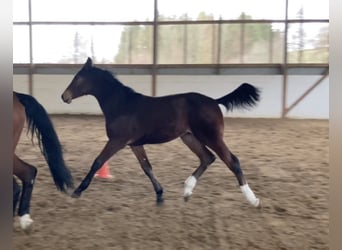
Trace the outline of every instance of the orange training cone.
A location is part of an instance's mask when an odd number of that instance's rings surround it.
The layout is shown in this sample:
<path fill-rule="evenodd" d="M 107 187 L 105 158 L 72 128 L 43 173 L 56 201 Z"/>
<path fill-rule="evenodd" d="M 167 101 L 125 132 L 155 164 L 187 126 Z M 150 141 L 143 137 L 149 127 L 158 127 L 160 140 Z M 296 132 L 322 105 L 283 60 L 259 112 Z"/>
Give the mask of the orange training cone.
<path fill-rule="evenodd" d="M 107 179 L 114 178 L 112 177 L 114 176 L 110 175 L 109 170 L 108 162 L 109 161 L 105 162 L 101 168 L 99 169 L 95 175 L 95 177 L 97 177 Z"/>

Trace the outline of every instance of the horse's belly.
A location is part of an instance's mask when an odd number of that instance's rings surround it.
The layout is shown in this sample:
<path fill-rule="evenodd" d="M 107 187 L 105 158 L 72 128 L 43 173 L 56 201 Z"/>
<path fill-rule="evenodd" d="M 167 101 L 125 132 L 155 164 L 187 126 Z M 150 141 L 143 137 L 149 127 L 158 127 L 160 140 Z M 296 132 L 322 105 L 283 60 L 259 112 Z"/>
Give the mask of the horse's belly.
<path fill-rule="evenodd" d="M 146 144 L 158 144 L 167 142 L 172 140 L 178 137 L 158 137 L 148 136 L 144 136 L 136 140 L 129 144 L 130 145 L 134 146 L 138 146 Z"/>
<path fill-rule="evenodd" d="M 184 134 L 184 131 L 165 131 L 162 133 L 160 133 L 146 134 L 142 136 L 135 140 L 131 143 L 128 145 L 137 146 L 147 144 L 157 144 L 164 143 L 168 142 L 177 138 L 181 135 Z"/>

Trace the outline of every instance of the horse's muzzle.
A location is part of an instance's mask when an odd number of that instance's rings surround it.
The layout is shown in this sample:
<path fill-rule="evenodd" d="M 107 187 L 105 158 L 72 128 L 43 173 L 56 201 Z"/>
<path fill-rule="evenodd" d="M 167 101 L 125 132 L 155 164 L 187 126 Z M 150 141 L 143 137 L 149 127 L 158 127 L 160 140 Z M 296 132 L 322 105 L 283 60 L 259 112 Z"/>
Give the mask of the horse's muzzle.
<path fill-rule="evenodd" d="M 72 101 L 72 96 L 70 92 L 69 91 L 65 91 L 62 95 L 61 97 L 64 102 L 70 104 Z"/>

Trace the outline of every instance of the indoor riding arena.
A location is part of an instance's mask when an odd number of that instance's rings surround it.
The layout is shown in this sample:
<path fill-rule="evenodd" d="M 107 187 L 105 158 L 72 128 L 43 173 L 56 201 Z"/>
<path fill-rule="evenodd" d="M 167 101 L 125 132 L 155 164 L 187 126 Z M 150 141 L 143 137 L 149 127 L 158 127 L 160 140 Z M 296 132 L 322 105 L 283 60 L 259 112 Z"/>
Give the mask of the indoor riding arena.
<path fill-rule="evenodd" d="M 261 203 L 257 208 L 249 203 L 234 174 L 218 156 L 198 180 L 189 199 L 184 198 L 185 183 L 200 164 L 198 157 L 179 138 L 163 144 L 146 144 L 144 147 L 155 176 L 163 187 L 164 203 L 156 203 L 156 193 L 151 182 L 128 145 L 112 156 L 101 169 L 109 171 L 110 177 L 96 176 L 79 198 L 72 197 L 72 191 L 64 193 L 57 191 L 36 137 L 32 142 L 26 123 L 15 152 L 20 158 L 38 169 L 31 200 L 30 215 L 33 221 L 30 230 L 22 230 L 18 214 L 14 215 L 12 244 L 14 250 L 91 250 L 95 249 L 114 250 L 168 250 L 181 249 L 222 250 L 267 249 L 297 250 L 329 249 L 329 45 L 328 40 L 329 22 L 328 7 L 325 1 L 317 1 L 316 6 L 309 1 L 297 0 L 257 1 L 247 0 L 228 11 L 224 7 L 227 1 L 187 1 L 133 0 L 121 5 L 113 5 L 111 1 L 60 1 L 55 3 L 35 0 L 15 0 L 13 7 L 13 90 L 33 96 L 45 109 L 50 117 L 62 146 L 64 160 L 74 179 L 75 189 L 79 186 L 108 140 L 104 116 L 97 100 L 91 95 L 80 96 L 68 104 L 60 97 L 89 57 L 95 66 L 109 71 L 123 84 L 144 95 L 158 97 L 183 93 L 196 92 L 216 99 L 231 93 L 243 83 L 248 83 L 259 89 L 260 98 L 254 107 L 228 110 L 220 106 L 224 119 L 224 140 L 230 151 L 238 158 L 247 183 Z M 273 10 L 271 14 L 258 7 L 267 3 Z M 81 4 L 83 14 L 76 16 Z"/>

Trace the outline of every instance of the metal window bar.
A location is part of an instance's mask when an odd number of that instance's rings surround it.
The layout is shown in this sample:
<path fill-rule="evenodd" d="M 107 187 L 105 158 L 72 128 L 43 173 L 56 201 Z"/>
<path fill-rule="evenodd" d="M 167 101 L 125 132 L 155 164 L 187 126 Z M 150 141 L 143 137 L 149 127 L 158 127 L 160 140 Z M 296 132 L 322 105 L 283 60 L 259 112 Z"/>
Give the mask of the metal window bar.
<path fill-rule="evenodd" d="M 288 25 L 294 23 L 329 23 L 329 19 L 288 19 L 288 0 L 286 0 L 285 16 L 285 20 L 273 19 L 269 19 L 255 20 L 251 19 L 233 20 L 224 20 L 220 18 L 217 20 L 191 20 L 161 21 L 158 20 L 158 0 L 154 0 L 154 21 L 136 21 L 114 22 L 93 22 L 81 21 L 77 22 L 59 21 L 32 21 L 32 9 L 31 0 L 28 0 L 29 21 L 25 21 L 13 22 L 13 25 L 25 25 L 29 27 L 29 62 L 28 66 L 29 88 L 29 93 L 33 96 L 33 75 L 36 71 L 37 64 L 33 64 L 33 57 L 34 53 L 33 49 L 32 28 L 35 25 L 129 25 L 149 25 L 153 26 L 153 40 L 152 65 L 140 65 L 141 68 L 149 68 L 152 76 L 152 95 L 156 96 L 156 75 L 160 73 L 160 69 L 178 67 L 185 68 L 215 68 L 215 71 L 218 75 L 223 67 L 237 67 L 241 68 L 248 67 L 262 67 L 266 64 L 256 64 L 259 66 L 248 64 L 244 64 L 244 50 L 245 28 L 245 24 L 256 23 L 284 23 L 285 27 L 284 36 L 284 47 L 283 62 L 281 66 L 273 63 L 273 36 L 269 37 L 269 67 L 275 68 L 280 67 L 281 74 L 283 75 L 283 84 L 282 117 L 285 117 L 288 112 L 293 106 L 287 109 L 286 102 L 287 91 L 288 61 L 288 49 L 287 45 L 288 31 Z M 192 24 L 198 25 L 203 24 L 211 24 L 217 27 L 217 36 L 215 34 L 215 28 L 213 28 L 212 41 L 212 65 L 194 65 L 186 64 L 187 60 L 187 50 L 188 46 L 187 35 L 187 25 Z M 160 65 L 157 60 L 158 46 L 158 27 L 162 25 L 184 25 L 184 39 L 183 60 L 184 64 L 180 65 Z M 241 65 L 221 64 L 221 46 L 222 24 L 241 24 L 240 48 L 240 59 Z M 325 78 L 328 74 L 329 65 L 327 63 L 322 65 L 312 64 L 311 66 L 316 67 L 323 66 L 326 70 L 322 72 Z M 132 64 L 131 52 L 128 52 L 128 64 L 125 68 L 133 68 L 137 66 Z M 25 64 L 14 64 L 14 68 L 25 67 Z M 130 33 L 129 48 L 132 47 L 131 34 Z M 71 68 L 73 68 L 73 65 L 64 65 Z M 317 86 L 320 82 L 314 84 L 313 88 Z M 310 65 L 300 64 L 309 67 Z M 57 63 L 53 65 L 58 67 Z"/>

